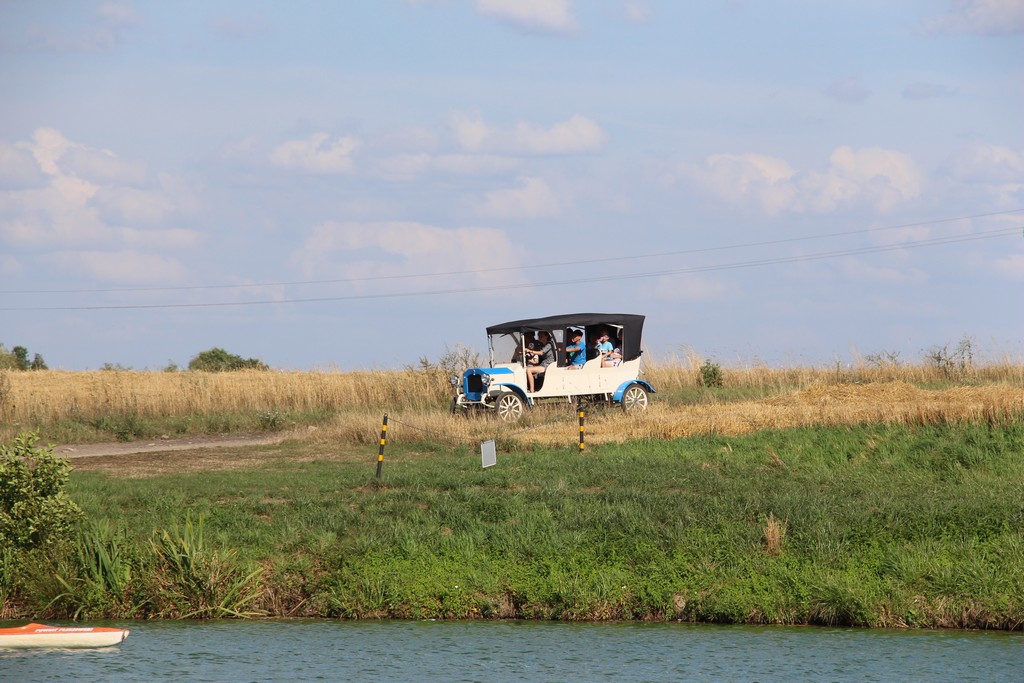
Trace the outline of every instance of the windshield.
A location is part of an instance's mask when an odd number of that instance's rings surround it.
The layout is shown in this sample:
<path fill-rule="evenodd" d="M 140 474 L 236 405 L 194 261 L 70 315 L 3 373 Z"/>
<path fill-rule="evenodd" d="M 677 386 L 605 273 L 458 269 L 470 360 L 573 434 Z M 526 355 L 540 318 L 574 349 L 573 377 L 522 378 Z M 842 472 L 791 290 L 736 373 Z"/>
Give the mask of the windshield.
<path fill-rule="evenodd" d="M 491 362 L 492 367 L 519 361 L 521 352 L 519 347 L 520 343 L 521 335 L 517 333 L 503 333 L 490 336 Z"/>
<path fill-rule="evenodd" d="M 534 330 L 526 330 L 518 332 L 507 332 L 490 335 L 489 342 L 491 353 L 491 367 L 513 363 L 522 363 L 523 353 L 521 345 L 526 334 L 526 342 L 539 339 L 539 333 Z M 564 330 L 558 329 L 548 331 L 553 347 L 552 358 L 558 357 L 558 351 L 564 350 Z M 542 349 L 538 345 L 538 351 Z"/>

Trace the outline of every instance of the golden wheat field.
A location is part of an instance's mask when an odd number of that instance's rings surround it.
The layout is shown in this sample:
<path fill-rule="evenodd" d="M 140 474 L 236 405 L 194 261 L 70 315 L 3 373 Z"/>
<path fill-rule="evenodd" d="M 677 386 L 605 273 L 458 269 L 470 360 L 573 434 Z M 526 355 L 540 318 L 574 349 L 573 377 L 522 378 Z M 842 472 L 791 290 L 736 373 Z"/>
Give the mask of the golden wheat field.
<path fill-rule="evenodd" d="M 534 409 L 522 423 L 507 425 L 488 417 L 470 418 L 449 415 L 447 407 L 451 392 L 445 370 L 410 369 L 351 372 L 244 371 L 221 373 L 132 371 L 128 370 L 0 372 L 0 438 L 6 441 L 19 433 L 66 421 L 86 421 L 108 416 L 131 416 L 144 420 L 225 413 L 317 414 L 330 416 L 316 430 L 294 429 L 295 436 L 317 442 L 377 443 L 383 414 L 389 414 L 389 441 L 430 439 L 458 443 L 492 437 L 542 445 L 565 443 L 577 438 L 577 415 L 568 403 Z M 1007 362 L 959 369 L 956 375 L 930 367 L 916 366 L 812 369 L 754 367 L 722 370 L 725 390 L 701 389 L 693 360 L 664 364 L 648 363 L 646 378 L 658 389 L 647 412 L 631 417 L 614 408 L 592 409 L 588 413 L 586 435 L 589 443 L 678 438 L 704 434 L 741 434 L 764 429 L 869 423 L 920 424 L 959 421 L 999 422 L 1024 419 L 1024 366 Z"/>

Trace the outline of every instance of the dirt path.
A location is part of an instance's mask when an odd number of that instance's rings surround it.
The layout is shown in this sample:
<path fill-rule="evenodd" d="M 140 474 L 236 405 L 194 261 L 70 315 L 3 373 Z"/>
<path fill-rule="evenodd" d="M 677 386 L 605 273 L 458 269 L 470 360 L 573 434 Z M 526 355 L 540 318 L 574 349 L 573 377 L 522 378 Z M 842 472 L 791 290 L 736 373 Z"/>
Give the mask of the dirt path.
<path fill-rule="evenodd" d="M 117 442 L 58 446 L 54 448 L 55 454 L 71 459 L 77 458 L 177 451 L 266 445 L 279 443 L 287 438 L 287 434 L 281 433 L 270 435 L 255 435 L 251 434 L 189 437 L 178 439 L 163 438 L 154 440 L 130 442 Z"/>

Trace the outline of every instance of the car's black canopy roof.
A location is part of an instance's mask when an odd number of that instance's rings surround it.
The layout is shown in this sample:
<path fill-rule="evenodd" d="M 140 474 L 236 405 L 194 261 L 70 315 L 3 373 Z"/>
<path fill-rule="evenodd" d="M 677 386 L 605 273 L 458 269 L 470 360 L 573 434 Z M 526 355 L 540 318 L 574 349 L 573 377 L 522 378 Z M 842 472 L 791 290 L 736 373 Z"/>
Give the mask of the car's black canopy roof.
<path fill-rule="evenodd" d="M 641 346 L 642 330 L 645 316 L 636 314 L 590 313 L 574 313 L 513 321 L 487 327 L 487 335 L 518 333 L 529 330 L 536 331 L 546 330 L 550 332 L 555 330 L 573 327 L 589 327 L 605 325 L 623 326 L 622 351 L 624 360 L 632 360 L 641 354 Z"/>

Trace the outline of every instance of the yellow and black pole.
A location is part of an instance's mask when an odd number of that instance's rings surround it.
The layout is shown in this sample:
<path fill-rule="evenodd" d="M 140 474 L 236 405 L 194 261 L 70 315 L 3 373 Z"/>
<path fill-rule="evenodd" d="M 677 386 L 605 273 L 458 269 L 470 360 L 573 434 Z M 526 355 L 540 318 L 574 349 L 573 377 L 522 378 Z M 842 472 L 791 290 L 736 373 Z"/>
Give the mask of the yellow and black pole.
<path fill-rule="evenodd" d="M 381 432 L 377 465 L 376 472 L 376 478 L 380 481 L 382 472 L 382 466 L 384 458 L 384 452 L 386 443 L 388 416 L 385 412 L 383 419 Z"/>
<path fill-rule="evenodd" d="M 579 421 L 579 452 L 582 453 L 585 448 L 585 411 L 581 406 L 578 413 Z"/>

